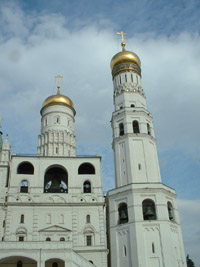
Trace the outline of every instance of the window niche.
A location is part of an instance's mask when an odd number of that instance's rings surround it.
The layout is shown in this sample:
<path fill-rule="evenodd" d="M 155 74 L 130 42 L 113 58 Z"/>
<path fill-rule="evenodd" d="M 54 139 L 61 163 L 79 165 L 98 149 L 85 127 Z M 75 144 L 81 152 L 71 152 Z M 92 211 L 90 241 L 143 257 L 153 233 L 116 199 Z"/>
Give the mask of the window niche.
<path fill-rule="evenodd" d="M 140 133 L 139 124 L 140 123 L 136 120 L 134 120 L 133 123 L 133 133 Z"/>
<path fill-rule="evenodd" d="M 86 246 L 92 246 L 92 235 L 86 235 Z"/>
<path fill-rule="evenodd" d="M 147 134 L 151 136 L 151 129 L 149 123 L 147 123 Z"/>
<path fill-rule="evenodd" d="M 168 213 L 169 219 L 169 220 L 173 221 L 174 219 L 174 212 L 173 207 L 171 203 L 172 202 L 167 202 Z"/>
<path fill-rule="evenodd" d="M 127 204 L 125 203 L 121 203 L 120 205 L 119 203 L 118 212 L 119 219 L 118 222 L 119 224 L 123 224 L 128 222 L 128 213 Z"/>
<path fill-rule="evenodd" d="M 89 181 L 85 181 L 83 185 L 83 193 L 91 193 L 91 183 Z"/>
<path fill-rule="evenodd" d="M 24 162 L 20 163 L 17 169 L 17 174 L 26 174 L 30 175 L 34 174 L 34 169 L 33 165 L 29 162 Z"/>
<path fill-rule="evenodd" d="M 83 163 L 79 166 L 78 170 L 78 174 L 84 175 L 85 174 L 95 174 L 95 170 L 94 166 L 90 163 Z"/>
<path fill-rule="evenodd" d="M 20 186 L 20 193 L 28 193 L 28 185 L 29 185 L 27 180 L 22 180 Z"/>
<path fill-rule="evenodd" d="M 119 125 L 119 135 L 122 136 L 124 135 L 124 125 L 125 124 L 121 123 Z"/>
<path fill-rule="evenodd" d="M 90 215 L 88 215 L 90 214 L 86 215 L 86 223 L 89 224 L 90 222 Z"/>
<path fill-rule="evenodd" d="M 156 214 L 155 204 L 153 200 L 147 199 L 142 202 L 143 214 L 143 219 L 146 220 L 156 220 L 157 217 Z"/>
<path fill-rule="evenodd" d="M 24 214 L 21 214 L 20 219 L 20 223 L 24 223 Z"/>

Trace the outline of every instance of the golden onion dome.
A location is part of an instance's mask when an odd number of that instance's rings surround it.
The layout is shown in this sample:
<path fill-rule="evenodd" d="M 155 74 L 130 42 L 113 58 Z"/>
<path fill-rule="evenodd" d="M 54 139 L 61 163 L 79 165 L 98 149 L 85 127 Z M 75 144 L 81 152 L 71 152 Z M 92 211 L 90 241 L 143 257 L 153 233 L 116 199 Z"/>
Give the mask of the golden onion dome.
<path fill-rule="evenodd" d="M 54 78 L 58 79 L 57 92 L 57 94 L 55 95 L 50 96 L 43 102 L 42 109 L 47 106 L 51 104 L 59 104 L 66 105 L 74 109 L 74 106 L 72 100 L 66 96 L 60 94 L 60 79 L 63 78 L 61 75 L 58 75 Z"/>
<path fill-rule="evenodd" d="M 113 68 L 120 64 L 125 63 L 132 63 L 138 65 L 140 68 L 141 66 L 141 62 L 139 58 L 135 53 L 128 51 L 126 51 L 124 47 L 123 47 L 121 52 L 120 52 L 113 56 L 113 57 L 110 64 L 111 68 L 111 70 L 115 69 Z"/>
<path fill-rule="evenodd" d="M 61 104 L 69 106 L 73 108 L 74 108 L 74 106 L 72 100 L 66 96 L 58 94 L 56 95 L 49 96 L 47 99 L 46 97 L 46 99 L 43 103 L 42 108 L 46 107 L 47 105 L 54 104 Z"/>

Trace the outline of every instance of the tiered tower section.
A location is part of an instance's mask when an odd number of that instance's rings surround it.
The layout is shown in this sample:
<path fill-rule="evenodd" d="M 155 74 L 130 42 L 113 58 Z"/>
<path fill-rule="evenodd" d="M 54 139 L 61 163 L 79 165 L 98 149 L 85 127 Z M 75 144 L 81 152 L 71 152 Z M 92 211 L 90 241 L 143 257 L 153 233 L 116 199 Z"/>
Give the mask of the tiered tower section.
<path fill-rule="evenodd" d="M 47 98 L 44 102 L 41 111 L 41 134 L 39 135 L 38 154 L 40 156 L 67 156 L 74 157 L 76 154 L 76 149 L 75 138 L 74 133 L 75 111 L 73 103 L 70 98 L 60 94 L 60 86 L 58 82 L 57 95 L 53 95 Z"/>
<path fill-rule="evenodd" d="M 115 174 L 116 188 L 108 192 L 107 198 L 108 210 L 108 239 L 110 255 L 109 263 L 111 267 L 167 267 L 171 266 L 176 267 L 185 266 L 185 258 L 181 232 L 178 212 L 176 204 L 176 196 L 174 190 L 162 184 L 160 174 L 152 117 L 146 106 L 146 99 L 142 88 L 141 69 L 141 63 L 139 57 L 132 52 L 125 50 L 125 44 L 122 37 L 122 51 L 114 56 L 111 61 L 111 66 L 114 89 L 114 105 L 115 109 L 113 113 L 111 122 L 113 133 L 113 145 L 115 165 Z"/>

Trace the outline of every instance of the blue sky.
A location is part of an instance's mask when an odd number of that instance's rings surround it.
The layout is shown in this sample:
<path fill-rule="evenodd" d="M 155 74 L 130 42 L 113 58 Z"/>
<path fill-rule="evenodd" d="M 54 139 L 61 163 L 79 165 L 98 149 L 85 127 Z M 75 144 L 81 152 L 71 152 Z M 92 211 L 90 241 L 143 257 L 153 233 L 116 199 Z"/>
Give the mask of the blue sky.
<path fill-rule="evenodd" d="M 120 39 L 115 33 L 122 30 L 128 33 L 126 40 L 128 50 L 134 51 L 140 57 L 142 64 L 143 87 L 147 98 L 147 106 L 153 116 L 161 171 L 163 183 L 175 189 L 178 197 L 186 252 L 197 261 L 200 242 L 199 222 L 200 218 L 200 181 L 199 177 L 200 169 L 200 144 L 199 140 L 200 130 L 199 118 L 200 110 L 200 82 L 199 78 L 200 60 L 200 1 L 150 1 L 143 0 L 139 1 L 127 0 L 123 1 L 69 0 L 8 1 L 1 0 L 0 11 L 0 56 L 1 60 L 0 69 L 0 114 L 3 118 L 2 123 L 4 135 L 8 133 L 13 153 L 21 153 L 36 154 L 37 148 L 37 137 L 40 131 L 40 110 L 42 103 L 47 96 L 55 93 L 55 76 L 59 74 L 63 75 L 61 90 L 73 100 L 77 112 L 76 119 L 77 155 L 102 155 L 103 177 L 104 191 L 114 187 L 114 177 L 113 154 L 111 146 L 112 136 L 110 121 L 113 108 L 113 88 L 109 64 L 112 56 L 120 50 Z M 193 222 L 189 221 L 187 212 L 192 212 Z M 186 232 L 191 234 L 188 238 Z"/>

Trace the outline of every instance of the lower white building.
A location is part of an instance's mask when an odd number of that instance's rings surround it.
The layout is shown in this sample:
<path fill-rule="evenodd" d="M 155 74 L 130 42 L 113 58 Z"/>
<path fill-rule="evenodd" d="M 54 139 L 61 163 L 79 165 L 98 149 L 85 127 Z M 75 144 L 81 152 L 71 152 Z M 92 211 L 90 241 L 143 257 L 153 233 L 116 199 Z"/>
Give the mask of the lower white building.
<path fill-rule="evenodd" d="M 32 266 L 44 267 L 85 266 L 107 266 L 107 253 L 105 233 L 105 203 L 102 189 L 101 166 L 101 157 L 76 157 L 75 153 L 74 120 L 75 112 L 72 101 L 65 96 L 60 95 L 58 86 L 58 94 L 46 99 L 41 110 L 41 133 L 39 137 L 38 156 L 10 155 L 10 148 L 7 138 L 1 146 L 0 159 L 0 226 L 0 267 L 7 267 L 14 266 L 19 267 Z"/>

